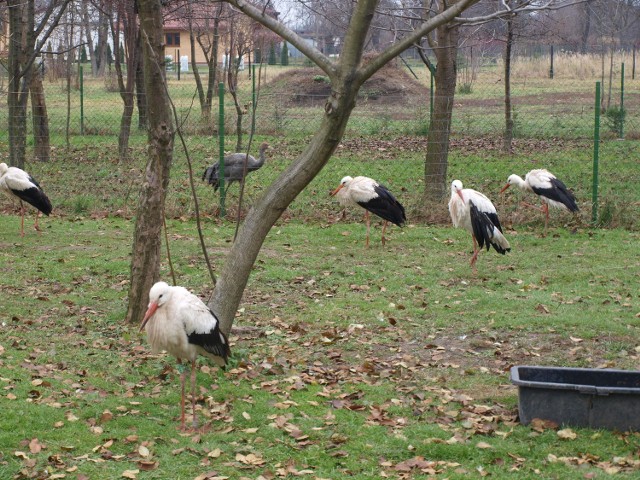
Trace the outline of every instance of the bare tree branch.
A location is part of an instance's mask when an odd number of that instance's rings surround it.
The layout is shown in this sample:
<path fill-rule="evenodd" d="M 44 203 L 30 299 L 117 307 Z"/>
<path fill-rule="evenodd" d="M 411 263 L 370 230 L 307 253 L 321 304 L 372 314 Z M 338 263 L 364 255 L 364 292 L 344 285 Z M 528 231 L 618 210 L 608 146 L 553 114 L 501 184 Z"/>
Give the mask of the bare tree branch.
<path fill-rule="evenodd" d="M 433 30 L 438 25 L 452 21 L 457 18 L 460 14 L 471 6 L 479 2 L 479 0 L 460 0 L 440 13 L 430 18 L 424 22 L 410 34 L 384 50 L 358 73 L 362 82 L 370 77 L 387 63 L 405 50 L 411 47 L 423 37 Z"/>
<path fill-rule="evenodd" d="M 300 36 L 282 23 L 266 14 L 261 9 L 257 8 L 250 3 L 244 0 L 227 0 L 227 2 L 256 21 L 260 23 L 279 35 L 293 45 L 311 60 L 315 63 L 331 78 L 335 77 L 337 71 L 335 63 L 331 61 L 328 57 L 315 48 L 310 45 Z"/>
<path fill-rule="evenodd" d="M 530 0 L 514 8 L 505 4 L 504 0 L 501 0 L 501 4 L 505 7 L 504 10 L 499 10 L 493 13 L 476 17 L 456 18 L 455 21 L 460 24 L 469 25 L 475 25 L 488 22 L 488 21 L 518 14 L 523 14 L 542 11 L 547 11 L 558 10 L 569 6 L 587 2 L 590 0 L 547 0 L 541 3 L 536 0 Z"/>

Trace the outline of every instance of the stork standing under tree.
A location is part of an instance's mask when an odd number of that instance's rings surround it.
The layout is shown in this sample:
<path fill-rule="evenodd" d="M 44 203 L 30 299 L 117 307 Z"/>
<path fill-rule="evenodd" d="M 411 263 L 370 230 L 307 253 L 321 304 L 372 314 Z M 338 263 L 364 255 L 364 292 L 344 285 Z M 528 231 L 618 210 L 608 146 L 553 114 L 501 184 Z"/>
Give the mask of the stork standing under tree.
<path fill-rule="evenodd" d="M 268 142 L 263 142 L 260 147 L 258 159 L 246 153 L 234 153 L 224 156 L 224 179 L 228 189 L 234 181 L 239 182 L 244 178 L 245 172 L 245 160 L 246 162 L 246 174 L 257 170 L 261 168 L 266 160 L 265 156 L 265 152 L 270 148 Z M 203 173 L 202 180 L 205 180 L 217 191 L 220 185 L 219 172 L 219 163 L 217 162 L 208 167 Z"/>
<path fill-rule="evenodd" d="M 339 186 L 331 192 L 331 196 L 336 196 L 342 205 L 357 204 L 365 209 L 365 219 L 367 228 L 366 241 L 366 246 L 369 246 L 370 217 L 369 211 L 384 219 L 381 241 L 384 246 L 386 244 L 385 233 L 388 221 L 400 227 L 402 227 L 406 221 L 406 217 L 404 208 L 388 189 L 371 178 L 360 176 L 353 178 L 349 176 L 345 176 L 341 181 Z"/>
<path fill-rule="evenodd" d="M 511 248 L 503 234 L 497 212 L 491 200 L 482 193 L 472 189 L 464 189 L 461 180 L 454 180 L 451 185 L 451 196 L 448 206 L 453 225 L 464 228 L 472 234 L 474 252 L 470 264 L 475 271 L 475 265 L 480 250 L 485 246 L 488 251 L 491 245 L 499 253 L 504 255 Z"/>
<path fill-rule="evenodd" d="M 144 329 L 154 352 L 166 351 L 176 357 L 179 366 L 181 385 L 181 430 L 185 430 L 185 370 L 182 364 L 183 359 L 191 362 L 191 398 L 193 418 L 192 423 L 193 427 L 197 427 L 195 408 L 196 360 L 199 354 L 210 358 L 219 366 L 225 366 L 230 353 L 229 341 L 219 327 L 219 321 L 213 313 L 199 298 L 181 286 L 170 286 L 164 282 L 156 282 L 149 292 L 149 305 L 141 324 L 140 331 Z"/>
<path fill-rule="evenodd" d="M 26 172 L 16 167 L 8 167 L 6 163 L 0 163 L 0 190 L 10 197 L 19 199 L 21 208 L 21 236 L 24 236 L 24 218 L 25 210 L 23 201 L 27 202 L 44 214 L 48 216 L 52 210 L 52 205 L 49 199 L 35 179 Z M 38 213 L 36 213 L 34 228 L 38 231 L 40 231 L 38 223 Z"/>
<path fill-rule="evenodd" d="M 549 205 L 575 213 L 579 210 L 575 197 L 562 181 L 546 169 L 534 169 L 527 173 L 524 180 L 519 176 L 515 174 L 509 176 L 506 184 L 502 189 L 500 194 L 512 185 L 516 185 L 525 191 L 532 192 L 539 196 L 542 202 L 541 208 L 525 203 L 528 206 L 542 211 L 545 215 L 545 234 L 547 229 L 549 217 Z"/>

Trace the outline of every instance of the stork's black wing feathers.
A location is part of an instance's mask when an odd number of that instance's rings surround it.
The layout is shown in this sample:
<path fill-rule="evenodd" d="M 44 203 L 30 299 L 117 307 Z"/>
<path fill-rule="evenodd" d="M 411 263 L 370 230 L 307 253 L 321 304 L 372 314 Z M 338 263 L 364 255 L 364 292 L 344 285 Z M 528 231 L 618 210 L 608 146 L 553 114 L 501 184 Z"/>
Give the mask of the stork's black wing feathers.
<path fill-rule="evenodd" d="M 187 336 L 189 343 L 200 346 L 202 348 L 206 351 L 223 359 L 225 364 L 226 364 L 231 353 L 227 337 L 219 328 L 219 322 L 216 321 L 215 325 L 208 333 L 192 333 Z M 210 311 L 212 316 L 216 316 Z"/>
<path fill-rule="evenodd" d="M 576 201 L 575 197 L 562 181 L 556 178 L 550 178 L 551 188 L 546 188 L 532 187 L 533 192 L 541 196 L 555 201 L 561 203 L 566 206 L 569 211 L 574 212 L 580 211 Z"/>
<path fill-rule="evenodd" d="M 508 250 L 504 248 L 496 242 L 492 242 L 494 235 L 493 229 L 496 228 L 502 232 L 502 229 L 498 218 L 497 213 L 480 211 L 472 201 L 469 201 L 471 222 L 474 236 L 481 250 L 484 247 L 488 251 L 492 245 L 498 253 L 505 255 Z"/>
<path fill-rule="evenodd" d="M 382 185 L 378 185 L 373 188 L 377 195 L 377 196 L 366 202 L 358 202 L 360 206 L 382 218 L 393 223 L 398 226 L 402 227 L 406 220 L 405 210 L 403 206 L 393 195 L 393 194 Z"/>
<path fill-rule="evenodd" d="M 502 233 L 503 232 L 497 213 L 493 212 L 483 212 L 488 218 L 493 225 Z"/>
<path fill-rule="evenodd" d="M 24 190 L 14 189 L 10 189 L 14 194 L 22 200 L 30 204 L 47 216 L 52 212 L 52 205 L 49 199 L 43 191 L 38 187 L 32 187 Z M 30 181 L 36 185 L 39 184 L 31 177 L 29 177 Z"/>

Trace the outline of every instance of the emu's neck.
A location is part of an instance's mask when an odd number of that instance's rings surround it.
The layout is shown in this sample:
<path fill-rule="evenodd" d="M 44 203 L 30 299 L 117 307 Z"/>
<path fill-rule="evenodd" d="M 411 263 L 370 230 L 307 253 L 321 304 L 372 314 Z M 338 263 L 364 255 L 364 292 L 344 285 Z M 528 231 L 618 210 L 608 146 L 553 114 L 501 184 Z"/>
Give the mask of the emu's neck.
<path fill-rule="evenodd" d="M 264 164 L 265 160 L 265 152 L 267 148 L 266 146 L 261 146 L 261 147 L 259 151 L 259 155 L 258 159 L 256 163 L 256 166 L 261 166 Z"/>

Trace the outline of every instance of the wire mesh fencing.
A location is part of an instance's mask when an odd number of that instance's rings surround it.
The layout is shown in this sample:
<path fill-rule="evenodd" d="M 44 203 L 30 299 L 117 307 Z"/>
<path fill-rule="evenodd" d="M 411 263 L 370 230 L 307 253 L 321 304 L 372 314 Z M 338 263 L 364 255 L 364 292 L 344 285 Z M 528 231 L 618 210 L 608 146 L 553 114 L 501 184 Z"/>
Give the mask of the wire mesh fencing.
<path fill-rule="evenodd" d="M 606 78 L 594 71 L 577 75 L 558 66 L 553 77 L 540 73 L 541 68 L 516 68 L 509 84 L 510 110 L 507 118 L 505 80 L 501 64 L 490 63 L 471 75 L 462 70 L 452 102 L 449 173 L 453 176 L 473 175 L 476 187 L 495 188 L 506 179 L 504 172 L 512 169 L 523 175 L 531 168 L 543 167 L 564 171 L 567 184 L 575 186 L 587 209 L 593 207 L 593 151 L 596 111 L 600 112 L 601 163 L 598 196 L 601 200 L 601 218 L 615 219 L 624 209 L 626 219 L 639 209 L 638 194 L 615 186 L 640 182 L 636 140 L 640 138 L 640 86 L 630 71 L 624 76 L 621 68 Z M 325 101 L 332 90 L 328 80 L 319 70 L 270 67 L 266 72 L 242 72 L 236 101 L 226 93 L 224 127 L 220 125 L 216 90 L 208 107 L 202 106 L 193 76 L 183 72 L 180 79 L 168 71 L 168 85 L 180 129 L 194 155 L 198 167 L 216 162 L 219 150 L 219 134 L 222 127 L 226 137 L 225 150 L 234 150 L 237 143 L 245 145 L 252 133 L 261 141 L 302 145 L 318 130 L 322 121 Z M 363 85 L 342 142 L 349 148 L 336 152 L 336 157 L 349 150 L 366 159 L 397 160 L 408 174 L 400 174 L 414 191 L 424 189 L 424 165 L 427 135 L 436 98 L 429 69 L 400 67 L 383 69 L 382 75 Z M 69 147 L 116 145 L 122 122 L 123 101 L 113 74 L 98 79 L 85 74 L 68 79 L 43 78 L 53 162 Z M 133 110 L 130 143 L 134 155 L 143 155 L 146 130 L 137 110 Z M 8 112 L 6 99 L 0 99 L 0 141 L 8 141 Z M 505 154 L 504 141 L 506 120 L 511 121 L 515 150 Z M 35 145 L 32 109 L 27 109 L 28 156 Z M 561 148 L 572 148 L 574 160 L 560 153 Z M 596 100 L 596 82 L 601 84 L 601 98 Z M 513 158 L 529 158 L 524 164 L 516 165 Z M 388 176 L 383 165 L 378 173 L 383 179 Z M 249 202 L 260 193 L 258 187 L 248 198 Z M 350 171 L 339 162 L 333 169 Z M 371 161 L 365 170 L 378 171 Z M 117 148 L 112 148 L 105 155 L 117 155 Z M 544 154 L 545 166 L 535 160 Z M 554 148 L 559 152 L 555 157 L 547 155 Z M 412 201 L 418 206 L 421 198 L 417 194 Z M 514 203 L 510 210 L 515 215 L 519 210 Z M 474 165 L 468 165 L 466 158 L 473 158 Z"/>

